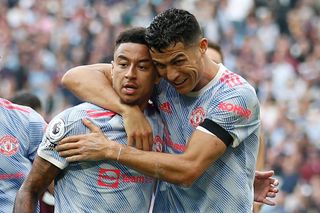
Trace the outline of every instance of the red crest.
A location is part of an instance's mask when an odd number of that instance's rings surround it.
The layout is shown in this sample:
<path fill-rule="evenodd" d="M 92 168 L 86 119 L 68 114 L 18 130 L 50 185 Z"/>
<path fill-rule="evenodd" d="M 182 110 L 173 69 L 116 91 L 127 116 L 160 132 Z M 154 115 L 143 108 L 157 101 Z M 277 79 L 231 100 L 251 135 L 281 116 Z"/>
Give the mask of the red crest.
<path fill-rule="evenodd" d="M 14 137 L 10 135 L 6 135 L 1 138 L 0 139 L 0 153 L 7 156 L 10 156 L 14 154 L 18 151 L 19 145 L 18 140 Z"/>
<path fill-rule="evenodd" d="M 200 124 L 204 121 L 205 116 L 205 112 L 203 108 L 201 107 L 197 107 L 199 108 L 194 109 L 191 114 L 191 116 L 189 120 L 192 126 L 196 128 Z"/>
<path fill-rule="evenodd" d="M 161 103 L 160 108 L 161 110 L 170 114 L 172 114 L 172 112 L 171 107 L 169 102 L 166 102 L 162 104 Z"/>

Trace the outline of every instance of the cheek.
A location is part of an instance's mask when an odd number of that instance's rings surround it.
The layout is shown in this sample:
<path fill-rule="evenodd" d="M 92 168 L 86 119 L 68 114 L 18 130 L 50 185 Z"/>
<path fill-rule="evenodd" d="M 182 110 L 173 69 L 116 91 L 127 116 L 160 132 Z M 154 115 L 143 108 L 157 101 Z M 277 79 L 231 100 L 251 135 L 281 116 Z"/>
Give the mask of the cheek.
<path fill-rule="evenodd" d="M 156 70 L 159 75 L 159 76 L 164 77 L 166 74 L 165 70 L 161 69 L 163 70 L 159 69 L 156 69 Z"/>

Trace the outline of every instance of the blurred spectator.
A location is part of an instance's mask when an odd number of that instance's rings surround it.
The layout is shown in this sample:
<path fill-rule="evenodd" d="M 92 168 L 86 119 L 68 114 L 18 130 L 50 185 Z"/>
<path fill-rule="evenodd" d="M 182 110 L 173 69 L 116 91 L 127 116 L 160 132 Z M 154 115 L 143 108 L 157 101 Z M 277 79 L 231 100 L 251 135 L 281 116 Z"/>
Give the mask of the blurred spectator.
<path fill-rule="evenodd" d="M 248 0 L 244 1 L 228 0 L 100 0 L 80 0 L 76 1 L 62 0 L 2 0 L 0 4 L 0 96 L 9 99 L 18 91 L 27 90 L 39 96 L 48 120 L 67 107 L 79 103 L 78 99 L 60 86 L 60 79 L 65 71 L 77 65 L 101 62 L 110 62 L 115 36 L 123 29 L 130 26 L 147 26 L 155 14 L 170 7 L 176 7 L 186 9 L 195 14 L 202 25 L 205 36 L 220 45 L 223 51 L 226 66 L 244 76 L 256 88 L 261 104 L 262 126 L 267 147 L 266 169 L 275 169 L 282 180 L 283 190 L 277 199 L 278 205 L 274 207 L 263 207 L 261 212 L 286 212 L 290 213 L 303 212 L 307 209 L 319 209 L 320 202 L 319 195 L 320 188 L 318 167 L 320 147 L 320 8 L 320 0 Z"/>

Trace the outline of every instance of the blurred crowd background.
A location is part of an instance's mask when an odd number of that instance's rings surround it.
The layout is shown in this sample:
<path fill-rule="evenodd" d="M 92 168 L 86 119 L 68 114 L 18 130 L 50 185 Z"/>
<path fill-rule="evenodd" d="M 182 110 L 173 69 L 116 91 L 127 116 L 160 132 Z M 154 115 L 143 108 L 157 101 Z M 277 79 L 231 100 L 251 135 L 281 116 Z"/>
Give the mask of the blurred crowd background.
<path fill-rule="evenodd" d="M 241 74 L 256 88 L 262 107 L 262 128 L 266 144 L 266 169 L 274 169 L 281 183 L 281 190 L 276 199 L 276 207 L 263 206 L 260 212 L 307 213 L 320 212 L 320 0 L 184 0 L 178 1 L 169 0 L 0 0 L 0 96 L 9 99 L 22 90 L 28 91 L 38 96 L 44 108 L 44 115 L 47 121 L 65 108 L 81 102 L 60 85 L 60 79 L 67 70 L 75 66 L 100 62 L 111 62 L 114 39 L 120 31 L 131 26 L 147 26 L 156 14 L 170 7 L 184 8 L 195 15 L 201 24 L 204 34 L 208 39 L 221 45 L 224 54 L 225 64 L 229 69 Z"/>

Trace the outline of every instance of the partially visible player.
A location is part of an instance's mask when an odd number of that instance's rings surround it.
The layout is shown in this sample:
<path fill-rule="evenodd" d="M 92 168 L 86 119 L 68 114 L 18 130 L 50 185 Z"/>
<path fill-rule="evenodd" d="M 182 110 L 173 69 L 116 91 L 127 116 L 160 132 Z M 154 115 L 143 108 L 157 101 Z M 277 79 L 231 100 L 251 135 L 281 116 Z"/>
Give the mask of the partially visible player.
<path fill-rule="evenodd" d="M 10 100 L 11 102 L 17 104 L 30 107 L 40 114 L 45 118 L 45 114 L 40 100 L 37 96 L 27 91 L 18 91 Z M 52 194 L 53 194 L 53 184 L 52 182 L 48 188 L 48 189 L 40 199 L 40 212 L 43 213 L 49 213 L 54 212 L 54 198 Z"/>
<path fill-rule="evenodd" d="M 154 185 L 154 179 L 128 168 L 118 162 L 122 149 L 117 150 L 116 159 L 112 160 L 78 162 L 69 164 L 65 158 L 60 157 L 54 148 L 64 137 L 86 133 L 90 131 L 83 125 L 83 118 L 85 123 L 89 120 L 101 128 L 106 136 L 115 140 L 121 145 L 127 145 L 127 136 L 124 129 L 122 117 L 118 114 L 89 103 L 84 103 L 77 106 L 67 109 L 55 117 L 50 123 L 38 151 L 38 155 L 33 166 L 30 174 L 18 192 L 14 212 L 33 212 L 37 198 L 54 178 L 55 180 L 55 212 L 148 212 Z M 146 42 L 144 38 L 145 28 L 134 28 L 122 32 L 117 38 L 112 69 L 112 76 L 113 86 L 122 103 L 139 106 L 153 126 L 154 141 L 158 142 L 154 146 L 160 152 L 164 137 L 163 126 L 159 115 L 148 102 L 155 84 L 159 78 L 151 60 Z"/>
<path fill-rule="evenodd" d="M 40 114 L 29 107 L 24 106 L 11 103 L 10 101 L 0 98 L 0 212 L 6 213 L 12 211 L 16 194 L 30 171 L 33 162 L 39 145 L 41 141 L 46 125 L 46 123 Z"/>
<path fill-rule="evenodd" d="M 220 46 L 216 43 L 209 41 L 208 42 L 208 47 L 206 53 L 208 56 L 210 58 L 215 62 L 218 64 L 222 63 L 223 65 L 224 61 L 224 58 L 222 50 Z"/>
<path fill-rule="evenodd" d="M 40 100 L 37 96 L 32 94 L 32 93 L 25 91 L 22 91 L 18 92 L 12 97 L 10 101 L 13 103 L 17 104 L 31 107 L 33 109 L 39 113 L 43 113 L 42 105 Z"/>

